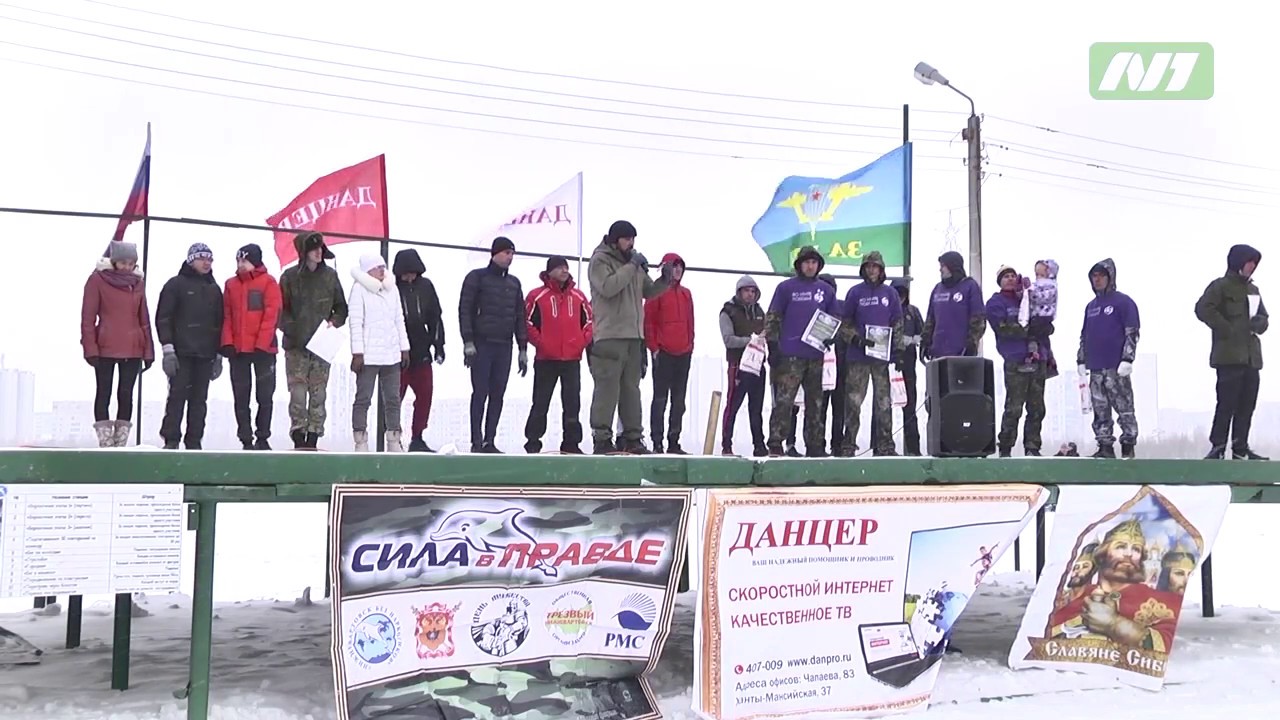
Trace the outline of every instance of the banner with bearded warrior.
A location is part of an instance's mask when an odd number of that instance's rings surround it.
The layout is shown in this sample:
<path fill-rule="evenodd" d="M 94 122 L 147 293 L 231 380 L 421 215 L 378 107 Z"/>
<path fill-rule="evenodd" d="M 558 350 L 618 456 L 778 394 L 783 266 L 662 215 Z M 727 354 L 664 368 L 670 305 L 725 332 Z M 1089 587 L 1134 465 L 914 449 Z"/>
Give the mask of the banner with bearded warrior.
<path fill-rule="evenodd" d="M 1073 487 L 1061 487 L 1044 567 L 1011 650 L 1009 663 L 1013 669 L 1036 668 L 1069 670 L 1116 680 L 1153 691 L 1162 688 L 1175 641 L 1184 596 L 1194 571 L 1211 550 L 1231 499 L 1229 486 L 1192 487 L 1150 486 Z"/>
<path fill-rule="evenodd" d="M 394 487 L 335 485 L 331 518 L 334 676 L 339 720 L 412 717 L 427 720 L 474 718 L 644 720 L 661 717 L 646 675 L 656 664 L 670 628 L 676 589 L 684 557 L 691 490 L 660 488 L 562 488 Z"/>

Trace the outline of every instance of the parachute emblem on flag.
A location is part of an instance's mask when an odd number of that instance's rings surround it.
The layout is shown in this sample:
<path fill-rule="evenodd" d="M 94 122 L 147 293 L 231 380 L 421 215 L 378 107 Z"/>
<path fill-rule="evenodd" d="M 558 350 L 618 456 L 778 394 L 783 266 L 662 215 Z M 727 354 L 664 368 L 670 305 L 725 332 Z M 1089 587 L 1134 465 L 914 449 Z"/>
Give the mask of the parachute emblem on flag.
<path fill-rule="evenodd" d="M 808 226 L 812 243 L 816 237 L 817 227 L 820 223 L 834 220 L 836 212 L 844 201 L 871 192 L 874 188 L 870 186 L 859 186 L 852 182 L 843 182 L 836 184 L 818 184 L 810 185 L 806 193 L 795 192 L 775 206 L 779 208 L 791 208 L 795 213 L 799 224 Z"/>

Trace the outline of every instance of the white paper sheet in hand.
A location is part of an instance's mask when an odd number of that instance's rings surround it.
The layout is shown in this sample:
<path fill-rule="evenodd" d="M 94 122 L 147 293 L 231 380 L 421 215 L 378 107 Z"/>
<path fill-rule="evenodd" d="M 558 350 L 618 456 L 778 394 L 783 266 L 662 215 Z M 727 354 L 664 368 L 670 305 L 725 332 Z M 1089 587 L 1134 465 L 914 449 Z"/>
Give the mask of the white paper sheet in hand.
<path fill-rule="evenodd" d="M 1261 302 L 1260 295 L 1247 295 L 1250 314 L 1250 318 L 1257 316 Z"/>
<path fill-rule="evenodd" d="M 341 329 L 330 324 L 326 321 L 322 321 L 307 344 L 306 349 L 332 365 L 344 340 L 344 334 Z"/>

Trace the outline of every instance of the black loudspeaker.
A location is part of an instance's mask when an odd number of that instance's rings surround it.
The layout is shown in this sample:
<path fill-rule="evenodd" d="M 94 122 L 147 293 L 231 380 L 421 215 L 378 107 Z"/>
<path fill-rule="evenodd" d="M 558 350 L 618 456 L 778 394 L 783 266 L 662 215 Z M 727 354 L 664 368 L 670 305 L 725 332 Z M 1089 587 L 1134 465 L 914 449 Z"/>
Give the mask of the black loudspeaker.
<path fill-rule="evenodd" d="M 980 357 L 942 357 L 929 362 L 926 371 L 926 389 L 929 414 L 928 421 L 927 453 L 934 457 L 986 457 L 996 452 L 995 392 L 994 364 L 991 360 Z"/>

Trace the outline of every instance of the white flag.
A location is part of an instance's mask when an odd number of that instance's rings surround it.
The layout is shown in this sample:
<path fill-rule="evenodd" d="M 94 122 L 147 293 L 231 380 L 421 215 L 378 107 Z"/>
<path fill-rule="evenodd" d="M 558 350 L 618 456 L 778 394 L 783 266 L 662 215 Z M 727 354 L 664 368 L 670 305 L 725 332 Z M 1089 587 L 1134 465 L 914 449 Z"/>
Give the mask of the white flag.
<path fill-rule="evenodd" d="M 517 212 L 503 223 L 477 238 L 473 244 L 478 249 L 469 254 L 472 267 L 483 266 L 489 262 L 489 249 L 495 237 L 504 236 L 513 241 L 518 255 L 524 253 L 540 253 L 580 258 L 582 249 L 581 211 L 583 173 L 579 173 L 540 201 Z"/>

